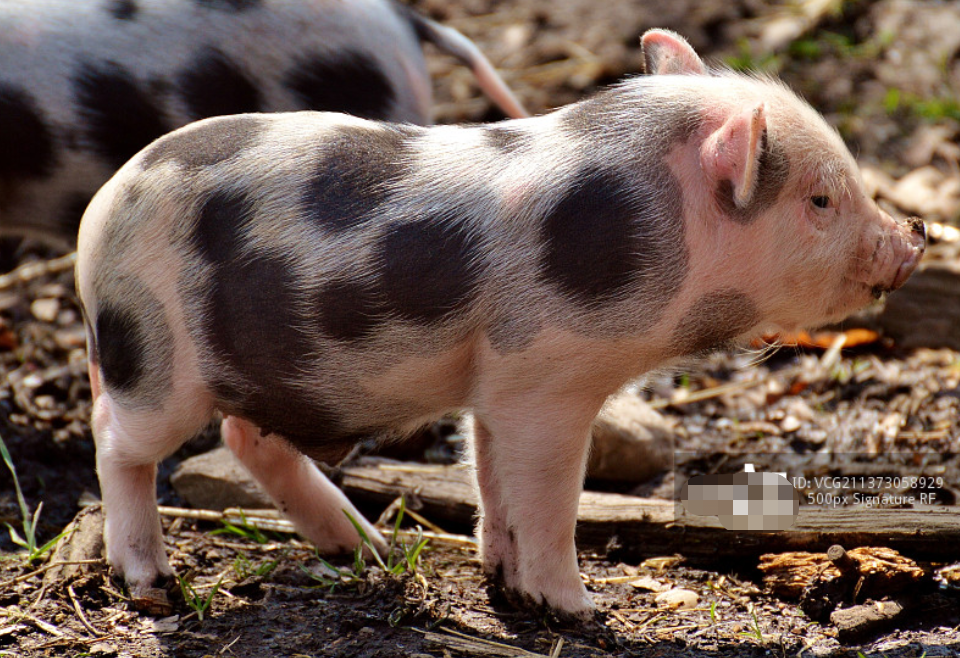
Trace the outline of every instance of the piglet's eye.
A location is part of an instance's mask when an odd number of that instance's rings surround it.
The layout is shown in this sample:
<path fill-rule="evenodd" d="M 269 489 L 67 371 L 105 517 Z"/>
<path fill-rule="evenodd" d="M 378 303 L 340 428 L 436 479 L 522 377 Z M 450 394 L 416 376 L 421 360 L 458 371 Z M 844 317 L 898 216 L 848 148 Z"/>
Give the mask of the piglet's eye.
<path fill-rule="evenodd" d="M 830 205 L 830 198 L 827 196 L 812 196 L 811 199 L 812 204 L 816 207 L 820 209 L 827 209 Z"/>

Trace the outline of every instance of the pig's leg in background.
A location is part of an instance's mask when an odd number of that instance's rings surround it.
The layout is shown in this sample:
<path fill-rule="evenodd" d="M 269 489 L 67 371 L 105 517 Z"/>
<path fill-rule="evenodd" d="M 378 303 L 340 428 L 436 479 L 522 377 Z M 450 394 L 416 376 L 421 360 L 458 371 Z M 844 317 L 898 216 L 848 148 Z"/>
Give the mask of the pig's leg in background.
<path fill-rule="evenodd" d="M 487 411 L 475 410 L 478 428 L 484 428 L 475 438 L 478 476 L 483 510 L 481 536 L 485 571 L 490 574 L 502 574 L 507 591 L 566 613 L 579 616 L 589 615 L 594 607 L 580 577 L 574 541 L 576 517 L 589 443 L 590 426 L 602 403 L 587 406 L 582 399 L 538 401 L 525 397 Z"/>
<path fill-rule="evenodd" d="M 259 428 L 240 418 L 229 416 L 222 421 L 221 430 L 223 440 L 264 489 L 281 511 L 291 519 L 301 534 L 315 544 L 321 554 L 332 554 L 351 551 L 361 543 L 361 539 L 344 512 L 349 513 L 360 525 L 381 555 L 387 553 L 388 547 L 380 532 L 361 515 L 340 489 L 330 482 L 309 458 L 297 451 L 278 435 L 261 436 Z"/>
<path fill-rule="evenodd" d="M 96 447 L 96 458 L 105 518 L 104 533 L 108 562 L 123 576 L 134 598 L 147 597 L 150 589 L 164 584 L 159 581 L 173 574 L 165 552 L 156 500 L 156 464 L 189 438 L 168 425 L 164 411 L 144 412 L 127 410 L 112 397 L 109 392 L 101 390 L 99 372 L 90 366 L 91 387 L 95 395 L 91 421 Z"/>

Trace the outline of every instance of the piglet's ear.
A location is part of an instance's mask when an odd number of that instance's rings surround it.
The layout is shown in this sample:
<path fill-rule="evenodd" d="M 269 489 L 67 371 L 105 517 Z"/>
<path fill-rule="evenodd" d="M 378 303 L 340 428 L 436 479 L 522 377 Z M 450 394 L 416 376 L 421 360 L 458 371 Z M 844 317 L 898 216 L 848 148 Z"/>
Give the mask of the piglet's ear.
<path fill-rule="evenodd" d="M 647 31 L 641 38 L 642 51 L 644 56 L 645 70 L 647 74 L 706 74 L 706 68 L 703 62 L 686 40 L 678 34 L 667 30 L 653 29 Z"/>
<path fill-rule="evenodd" d="M 705 140 L 700 149 L 701 166 L 706 176 L 718 185 L 727 182 L 732 186 L 733 200 L 737 208 L 743 208 L 750 203 L 756 189 L 760 157 L 765 146 L 767 126 L 766 122 L 765 105 L 761 104 L 733 115 L 718 129 Z"/>

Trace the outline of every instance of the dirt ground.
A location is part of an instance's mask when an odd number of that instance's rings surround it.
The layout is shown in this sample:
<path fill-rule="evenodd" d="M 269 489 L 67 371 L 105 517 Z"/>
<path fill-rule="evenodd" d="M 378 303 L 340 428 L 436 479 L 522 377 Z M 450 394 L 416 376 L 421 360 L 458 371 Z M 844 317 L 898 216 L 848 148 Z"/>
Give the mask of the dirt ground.
<path fill-rule="evenodd" d="M 173 566 L 210 605 L 202 615 L 179 595 L 173 610 L 157 615 L 138 613 L 90 549 L 94 563 L 51 569 L 48 555 L 29 565 L 2 531 L 0 536 L 0 656 L 345 656 L 832 656 L 934 656 L 960 653 L 960 594 L 954 586 L 929 583 L 896 622 L 860 636 L 844 636 L 830 620 L 813 621 L 795 601 L 765 589 L 755 558 L 697 560 L 647 554 L 641 546 L 620 546 L 614 537 L 603 552 L 581 551 L 581 572 L 599 607 L 597 621 L 581 625 L 563 623 L 538 611 L 514 609 L 484 583 L 470 538 L 429 540 L 415 571 L 395 576 L 369 564 L 354 578 L 332 578 L 308 546 L 286 534 L 216 533 L 219 523 L 164 517 L 166 542 Z M 871 192 L 895 215 L 917 214 L 948 227 L 960 220 L 960 3 L 893 0 L 774 5 L 756 0 L 732 1 L 420 0 L 412 4 L 474 38 L 534 113 L 571 102 L 640 68 L 639 35 L 656 25 L 681 31 L 711 61 L 776 72 L 827 116 L 859 156 Z M 670 498 L 677 478 L 709 471 L 735 454 L 845 453 L 881 459 L 877 473 L 933 475 L 937 504 L 956 505 L 960 490 L 960 353 L 945 349 L 901 349 L 882 337 L 849 331 L 843 352 L 828 349 L 841 333 L 815 337 L 820 346 L 721 352 L 680 371 L 654 376 L 638 394 L 660 408 L 676 430 L 678 452 L 692 455 L 679 474 L 616 490 Z M 0 286 L 0 427 L 31 510 L 43 503 L 38 532 L 42 541 L 57 535 L 98 492 L 88 420 L 90 395 L 72 275 L 68 268 Z M 436 82 L 438 122 L 497 119 L 487 101 L 478 98 L 470 74 L 430 52 Z M 192 442 L 160 467 L 159 498 L 162 505 L 183 505 L 168 482 L 175 464 L 216 444 L 214 431 Z M 0 521 L 22 527 L 12 479 L 0 465 Z M 656 602 L 659 590 L 690 589 L 697 597 L 688 609 L 672 609 Z M 960 559 L 945 553 L 910 556 L 929 569 Z M 34 248 L 14 257 L 43 264 L 58 255 Z M 956 247 L 945 236 L 929 257 L 956 258 Z M 355 568 L 349 558 L 333 562 L 345 572 Z M 442 529 L 469 536 L 469 527 Z M 96 535 L 77 531 L 74 542 Z"/>

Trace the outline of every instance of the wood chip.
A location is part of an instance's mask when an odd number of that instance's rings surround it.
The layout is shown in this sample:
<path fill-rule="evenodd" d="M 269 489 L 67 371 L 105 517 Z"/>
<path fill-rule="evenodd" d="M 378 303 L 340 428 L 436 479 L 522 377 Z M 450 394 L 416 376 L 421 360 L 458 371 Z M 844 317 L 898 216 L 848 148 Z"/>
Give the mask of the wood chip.
<path fill-rule="evenodd" d="M 859 589 L 862 597 L 897 593 L 903 588 L 919 582 L 924 576 L 924 571 L 913 561 L 892 549 L 884 547 L 861 547 L 844 552 L 844 559 L 849 560 L 855 576 L 861 579 Z M 837 561 L 831 561 L 826 553 L 796 552 L 762 555 L 758 567 L 764 574 L 763 583 L 779 597 L 798 599 L 805 590 L 817 582 L 839 578 L 842 574 Z"/>

